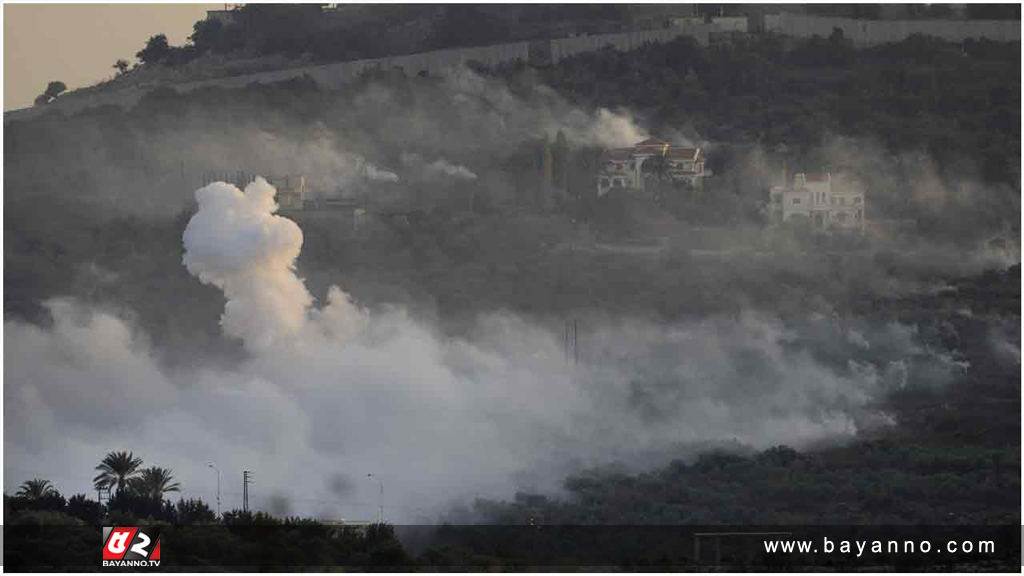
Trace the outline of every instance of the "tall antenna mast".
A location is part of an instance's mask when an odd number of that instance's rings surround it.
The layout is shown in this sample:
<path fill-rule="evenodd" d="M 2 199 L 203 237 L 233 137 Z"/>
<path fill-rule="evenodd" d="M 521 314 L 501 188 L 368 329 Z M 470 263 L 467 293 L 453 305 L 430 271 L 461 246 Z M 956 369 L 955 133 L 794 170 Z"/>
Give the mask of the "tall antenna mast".
<path fill-rule="evenodd" d="M 248 488 L 252 480 L 252 475 L 251 471 L 245 470 L 243 472 L 243 512 L 248 512 L 249 508 L 248 503 L 249 499 L 249 495 Z"/>

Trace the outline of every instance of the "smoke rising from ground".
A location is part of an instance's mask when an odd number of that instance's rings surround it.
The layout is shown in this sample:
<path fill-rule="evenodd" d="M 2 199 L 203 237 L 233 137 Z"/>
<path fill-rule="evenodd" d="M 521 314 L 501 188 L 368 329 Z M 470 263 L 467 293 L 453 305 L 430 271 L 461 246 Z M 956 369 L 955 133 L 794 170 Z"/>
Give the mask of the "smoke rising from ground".
<path fill-rule="evenodd" d="M 836 319 L 794 329 L 770 314 L 753 312 L 667 325 L 638 320 L 584 320 L 579 366 L 567 362 L 560 332 L 506 312 L 483 313 L 465 336 L 446 336 L 398 306 L 367 312 L 336 286 L 317 307 L 292 267 L 302 245 L 302 231 L 290 220 L 275 215 L 274 188 L 259 179 L 243 191 L 221 182 L 196 191 L 199 210 L 186 227 L 184 264 L 198 280 L 220 287 L 226 299 L 222 329 L 243 341 L 249 356 L 233 366 L 194 365 L 170 369 L 160 365 L 147 338 L 128 318 L 64 299 L 47 303 L 53 323 L 47 328 L 19 322 L 5 322 L 6 356 L 5 447 L 8 478 L 21 478 L 28 469 L 55 479 L 68 491 L 89 491 L 90 470 L 106 451 L 129 448 L 174 471 L 186 493 L 211 500 L 208 460 L 230 475 L 249 468 L 257 473 L 256 507 L 370 520 L 378 503 L 377 482 L 362 481 L 368 472 L 384 480 L 387 519 L 401 523 L 429 519 L 453 500 L 478 496 L 506 497 L 517 488 L 554 490 L 568 471 L 616 460 L 638 466 L 648 464 L 639 454 L 669 457 L 691 444 L 731 439 L 759 449 L 781 443 L 798 446 L 889 424 L 876 403 L 895 381 L 904 386 L 919 371 L 938 384 L 957 367 L 924 356 L 907 329 L 844 325 Z M 828 342 L 845 362 L 825 361 L 820 342 Z"/>
<path fill-rule="evenodd" d="M 412 153 L 403 153 L 401 158 L 403 166 L 419 174 L 424 178 L 428 180 L 443 178 L 450 178 L 458 180 L 477 180 L 477 175 L 466 167 L 461 165 L 454 164 L 442 158 L 428 162 L 420 155 Z"/>
<path fill-rule="evenodd" d="M 242 192 L 233 186 L 218 181 L 195 192 L 199 210 L 192 218 L 184 234 L 184 263 L 189 271 L 203 282 L 214 285 L 223 291 L 228 300 L 222 320 L 225 333 L 242 339 L 251 350 L 259 350 L 296 334 L 303 328 L 306 310 L 313 300 L 302 281 L 294 275 L 295 262 L 302 246 L 302 232 L 294 222 L 276 215 L 275 189 L 262 178 L 258 178 Z"/>

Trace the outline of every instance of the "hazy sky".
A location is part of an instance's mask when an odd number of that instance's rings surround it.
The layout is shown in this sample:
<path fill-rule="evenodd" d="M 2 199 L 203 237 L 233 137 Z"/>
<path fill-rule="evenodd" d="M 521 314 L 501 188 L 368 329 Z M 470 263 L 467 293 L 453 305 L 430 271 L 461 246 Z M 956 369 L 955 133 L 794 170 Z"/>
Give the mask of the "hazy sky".
<path fill-rule="evenodd" d="M 164 33 L 172 45 L 182 44 L 191 33 L 193 23 L 204 17 L 206 9 L 222 7 L 220 4 L 4 4 L 4 110 L 29 106 L 51 80 L 61 80 L 71 89 L 88 85 L 113 75 L 113 64 L 119 57 L 136 63 L 135 55 L 152 35 Z"/>

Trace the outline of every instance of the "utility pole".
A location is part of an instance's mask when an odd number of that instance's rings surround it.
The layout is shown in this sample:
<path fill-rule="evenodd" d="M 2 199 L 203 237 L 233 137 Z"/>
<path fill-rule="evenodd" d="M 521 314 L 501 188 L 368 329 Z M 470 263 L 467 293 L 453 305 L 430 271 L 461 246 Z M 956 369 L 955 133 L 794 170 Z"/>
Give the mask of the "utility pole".
<path fill-rule="evenodd" d="M 219 519 L 221 512 L 221 501 L 220 478 L 220 472 L 218 467 L 212 462 L 208 462 L 207 466 L 215 470 L 217 478 L 217 491 L 216 495 L 217 511 L 217 515 Z"/>
<path fill-rule="evenodd" d="M 371 473 L 367 473 L 367 478 L 374 478 L 378 480 L 380 489 L 379 498 L 379 523 L 383 524 L 384 520 L 383 501 L 384 492 L 383 481 L 379 476 L 375 476 Z"/>
<path fill-rule="evenodd" d="M 108 485 L 108 487 L 103 487 L 97 488 L 98 516 L 99 514 L 98 524 L 103 525 L 103 497 L 104 491 L 106 494 L 106 499 L 109 503 L 110 499 L 111 489 Z"/>
<path fill-rule="evenodd" d="M 243 511 L 248 513 L 248 487 L 251 482 L 251 471 L 245 470 L 243 472 Z"/>

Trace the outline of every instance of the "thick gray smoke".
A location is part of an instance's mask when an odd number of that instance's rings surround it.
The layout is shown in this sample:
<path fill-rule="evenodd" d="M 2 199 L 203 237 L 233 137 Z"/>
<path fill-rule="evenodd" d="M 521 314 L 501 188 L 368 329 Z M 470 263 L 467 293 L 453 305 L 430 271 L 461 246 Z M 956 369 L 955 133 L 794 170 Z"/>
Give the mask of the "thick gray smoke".
<path fill-rule="evenodd" d="M 479 496 L 507 497 L 516 488 L 551 490 L 573 469 L 614 460 L 641 465 L 636 453 L 671 455 L 689 443 L 733 440 L 758 448 L 784 443 L 798 446 L 886 423 L 873 404 L 897 376 L 857 364 L 838 368 L 820 362 L 774 317 L 753 312 L 668 327 L 641 321 L 594 321 L 580 336 L 580 365 L 567 361 L 561 334 L 500 311 L 482 316 L 469 337 L 446 337 L 397 307 L 371 313 L 354 304 L 340 288 L 331 288 L 327 302 L 317 307 L 292 267 L 303 240 L 297 224 L 275 214 L 274 188 L 259 179 L 243 191 L 221 182 L 196 191 L 199 210 L 186 229 L 184 263 L 198 280 L 220 287 L 227 301 L 222 319 L 225 334 L 241 339 L 250 355 L 234 367 L 197 366 L 172 371 L 159 366 L 145 336 L 125 317 L 60 299 L 48 303 L 53 326 L 5 322 L 5 469 L 11 482 L 30 474 L 53 479 L 67 492 L 89 492 L 93 466 L 108 450 L 134 450 L 155 464 L 172 467 L 186 494 L 212 500 L 214 480 L 204 462 L 214 461 L 230 479 L 247 469 L 257 473 L 253 501 L 257 507 L 316 515 L 334 514 L 351 519 L 372 519 L 380 500 L 376 478 L 383 480 L 387 520 L 401 522 L 427 520 L 454 500 Z M 911 339 L 860 332 L 849 347 L 861 348 L 870 341 L 888 340 L 892 359 L 916 352 Z M 237 489 L 225 492 L 225 507 L 240 505 Z"/>

